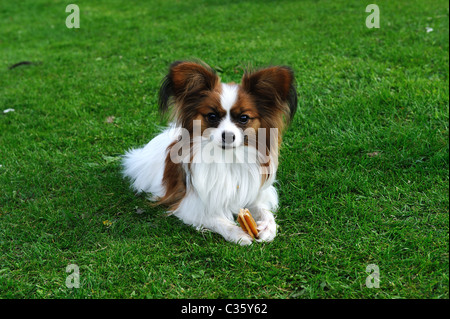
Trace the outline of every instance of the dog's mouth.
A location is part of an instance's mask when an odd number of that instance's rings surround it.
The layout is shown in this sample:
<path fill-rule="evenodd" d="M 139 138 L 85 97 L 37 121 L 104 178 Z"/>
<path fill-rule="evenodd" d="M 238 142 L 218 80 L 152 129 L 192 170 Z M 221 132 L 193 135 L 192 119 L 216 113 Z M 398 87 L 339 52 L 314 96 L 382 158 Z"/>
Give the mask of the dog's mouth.
<path fill-rule="evenodd" d="M 235 145 L 233 144 L 229 145 L 231 144 L 222 143 L 221 148 L 225 150 L 227 149 L 231 149 L 235 148 Z"/>

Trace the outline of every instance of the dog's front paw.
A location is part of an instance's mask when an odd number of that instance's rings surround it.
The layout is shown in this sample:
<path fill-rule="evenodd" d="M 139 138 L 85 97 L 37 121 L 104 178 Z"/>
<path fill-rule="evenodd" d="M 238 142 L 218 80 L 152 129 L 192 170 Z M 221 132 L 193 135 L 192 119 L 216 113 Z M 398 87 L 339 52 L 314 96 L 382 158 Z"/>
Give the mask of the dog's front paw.
<path fill-rule="evenodd" d="M 243 246 L 252 244 L 253 240 L 251 236 L 245 232 L 239 227 L 233 223 L 232 223 L 228 221 L 223 223 L 218 223 L 216 224 L 214 229 L 213 230 L 217 232 L 223 236 L 227 241 L 232 242 L 239 244 Z"/>
<path fill-rule="evenodd" d="M 244 234 L 243 236 L 238 239 L 237 243 L 241 245 L 242 246 L 251 245 L 253 241 L 252 242 L 252 238 L 248 235 Z"/>
<path fill-rule="evenodd" d="M 237 227 L 236 226 L 235 232 L 232 233 L 232 234 L 228 240 L 239 244 L 243 246 L 250 245 L 252 244 L 253 240 L 251 236 L 246 233 L 241 229 Z"/>
<path fill-rule="evenodd" d="M 257 228 L 259 233 L 257 241 L 260 242 L 269 242 L 273 241 L 276 236 L 277 228 L 277 226 L 274 219 L 270 219 L 258 222 L 257 223 Z"/>

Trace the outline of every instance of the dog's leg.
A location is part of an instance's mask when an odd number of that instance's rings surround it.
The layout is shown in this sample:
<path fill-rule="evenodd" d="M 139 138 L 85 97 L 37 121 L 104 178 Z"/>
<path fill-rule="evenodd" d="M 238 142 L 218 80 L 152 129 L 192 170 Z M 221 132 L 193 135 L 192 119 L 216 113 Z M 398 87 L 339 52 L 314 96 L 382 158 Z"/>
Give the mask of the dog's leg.
<path fill-rule="evenodd" d="M 205 207 L 200 198 L 194 192 L 190 192 L 180 204 L 180 206 L 172 213 L 186 224 L 193 226 L 199 229 L 205 228 L 221 235 L 228 241 L 241 244 L 242 245 L 250 245 L 252 242 L 252 238 L 245 232 L 234 222 L 226 217 L 227 216 L 219 211 L 211 212 L 209 208 Z"/>
<path fill-rule="evenodd" d="M 276 189 L 272 186 L 264 189 L 260 194 L 257 200 L 251 205 L 247 207 L 256 221 L 259 234 L 257 241 L 262 241 L 269 242 L 273 241 L 276 236 L 277 232 L 277 226 L 274 215 L 272 212 L 277 210 L 278 206 L 278 197 Z"/>
<path fill-rule="evenodd" d="M 264 208 L 258 207 L 251 207 L 249 209 L 257 224 L 257 228 L 259 233 L 257 241 L 272 242 L 276 236 L 277 230 L 277 225 L 274 216 L 272 212 Z"/>
<path fill-rule="evenodd" d="M 241 245 L 248 245 L 252 244 L 252 238 L 245 232 L 237 224 L 232 222 L 225 218 L 221 217 L 216 217 L 218 218 L 213 218 L 207 222 L 209 223 L 203 225 L 203 227 L 215 232 L 221 235 L 228 241 L 237 243 Z"/>

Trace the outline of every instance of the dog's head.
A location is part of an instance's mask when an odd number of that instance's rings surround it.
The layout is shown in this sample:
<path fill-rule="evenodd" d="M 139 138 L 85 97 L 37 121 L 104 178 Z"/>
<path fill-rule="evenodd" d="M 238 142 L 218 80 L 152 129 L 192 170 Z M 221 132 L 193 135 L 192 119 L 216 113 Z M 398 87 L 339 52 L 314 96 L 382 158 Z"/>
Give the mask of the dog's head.
<path fill-rule="evenodd" d="M 292 120 L 297 108 L 297 96 L 295 88 L 293 71 L 289 67 L 278 66 L 245 72 L 240 84 L 230 83 L 222 83 L 213 69 L 204 63 L 188 62 L 175 62 L 170 67 L 169 72 L 163 81 L 160 89 L 159 100 L 160 111 L 165 112 L 171 110 L 172 115 L 177 124 L 192 133 L 194 129 L 194 123 L 199 123 L 202 135 L 210 139 L 219 147 L 224 149 L 240 147 L 249 143 L 249 132 L 252 131 L 257 141 L 260 134 L 266 134 L 264 139 L 270 149 L 270 142 L 269 133 L 271 128 L 282 132 L 288 123 Z M 281 134 L 278 134 L 277 144 L 281 143 Z"/>

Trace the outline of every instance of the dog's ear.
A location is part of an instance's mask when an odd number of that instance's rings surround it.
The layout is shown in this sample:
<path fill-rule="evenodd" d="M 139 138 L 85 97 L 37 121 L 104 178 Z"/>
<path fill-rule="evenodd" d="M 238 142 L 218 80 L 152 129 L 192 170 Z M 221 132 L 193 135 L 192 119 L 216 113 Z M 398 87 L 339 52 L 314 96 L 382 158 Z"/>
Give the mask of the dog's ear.
<path fill-rule="evenodd" d="M 275 111 L 280 110 L 284 112 L 288 122 L 291 121 L 297 109 L 297 93 L 295 87 L 295 80 L 293 71 L 289 67 L 281 66 L 276 66 L 263 69 L 253 72 L 246 72 L 242 79 L 242 88 L 248 93 L 255 98 L 255 101 L 258 107 L 271 114 Z"/>
<path fill-rule="evenodd" d="M 169 72 L 162 82 L 159 93 L 159 105 L 160 111 L 165 112 L 167 111 L 171 102 L 171 98 L 173 98 L 175 104 L 179 103 L 184 104 L 194 98 L 199 98 L 204 95 L 206 91 L 213 90 L 219 80 L 213 69 L 206 64 L 186 61 L 176 61 L 170 67 Z"/>

